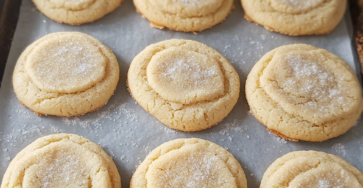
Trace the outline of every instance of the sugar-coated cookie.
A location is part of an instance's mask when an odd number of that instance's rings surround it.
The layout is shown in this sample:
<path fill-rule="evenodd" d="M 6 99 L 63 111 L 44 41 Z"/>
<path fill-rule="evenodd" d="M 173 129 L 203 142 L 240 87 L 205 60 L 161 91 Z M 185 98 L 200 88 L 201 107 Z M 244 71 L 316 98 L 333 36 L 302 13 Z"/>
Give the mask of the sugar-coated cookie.
<path fill-rule="evenodd" d="M 251 110 L 255 117 L 271 131 L 276 134 L 290 140 L 321 141 L 336 137 L 346 132 L 355 124 L 363 109 L 363 104 L 361 87 L 355 74 L 346 62 L 337 56 L 325 50 L 308 45 L 302 44 L 296 44 L 279 47 L 269 52 L 261 58 L 253 68 L 248 76 L 246 83 L 246 97 Z"/>
<path fill-rule="evenodd" d="M 320 35 L 330 33 L 338 24 L 342 18 L 346 9 L 347 0 L 241 0 L 245 13 L 245 18 L 250 21 L 254 22 L 263 26 L 269 30 L 291 35 Z"/>
<path fill-rule="evenodd" d="M 50 34 L 38 40 L 25 49 L 25 50 L 19 58 L 13 74 L 13 82 L 14 90 L 21 103 L 39 115 L 53 115 L 66 117 L 80 115 L 96 110 L 104 106 L 113 94 L 119 79 L 119 66 L 116 58 L 112 51 L 97 40 L 92 37 L 82 33 L 74 32 L 63 32 Z"/>
<path fill-rule="evenodd" d="M 231 153 L 214 143 L 200 139 L 190 138 L 192 139 L 178 139 L 165 143 L 153 150 L 139 166 L 133 176 L 130 184 L 130 188 L 181 188 L 187 187 L 230 188 L 247 188 L 247 181 L 243 170 L 238 162 Z"/>
<path fill-rule="evenodd" d="M 43 137 L 36 140 L 20 152 L 16 156 L 11 162 L 2 180 L 1 188 L 8 188 L 19 187 L 26 188 L 43 187 L 62 188 L 66 187 L 89 188 L 121 188 L 121 181 L 120 176 L 114 163 L 111 158 L 104 151 L 100 146 L 94 143 L 89 140 L 77 135 L 67 134 L 56 134 Z"/>
<path fill-rule="evenodd" d="M 164 124 L 174 129 L 190 132 L 197 131 L 209 128 L 215 125 L 224 119 L 230 112 L 238 100 L 240 89 L 240 83 L 238 75 L 228 60 L 218 52 L 204 44 L 195 41 L 174 39 L 161 42 L 149 46 L 136 56 L 131 64 L 128 74 L 128 86 L 132 95 L 141 106 Z"/>
<path fill-rule="evenodd" d="M 363 188 L 363 175 L 360 171 L 340 157 L 322 152 L 312 151 L 296 151 L 285 155 L 277 160 L 268 168 L 263 177 L 260 188 L 275 188 L 279 187 L 290 188 Z"/>
<path fill-rule="evenodd" d="M 58 22 L 63 23 L 74 25 L 78 25 L 86 23 L 93 22 L 103 17 L 107 14 L 113 11 L 121 4 L 123 0 L 33 0 L 34 3 L 40 12 L 41 12 L 51 19 Z"/>
<path fill-rule="evenodd" d="M 233 7 L 233 0 L 163 0 L 133 0 L 138 12 L 141 14 L 151 22 L 151 26 L 158 28 L 162 28 L 166 27 L 172 30 L 190 32 L 196 32 L 204 30 L 210 28 L 215 25 L 223 21 L 228 15 L 231 11 Z"/>

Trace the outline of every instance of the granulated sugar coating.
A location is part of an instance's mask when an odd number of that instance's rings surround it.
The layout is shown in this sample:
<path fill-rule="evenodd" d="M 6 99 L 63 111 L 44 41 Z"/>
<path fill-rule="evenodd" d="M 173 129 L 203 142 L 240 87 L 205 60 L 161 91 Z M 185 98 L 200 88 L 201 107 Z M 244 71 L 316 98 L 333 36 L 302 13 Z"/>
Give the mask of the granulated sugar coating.
<path fill-rule="evenodd" d="M 177 3 L 181 3 L 186 6 L 195 6 L 201 3 L 202 2 L 204 1 L 202 0 L 172 0 L 172 1 Z"/>
<path fill-rule="evenodd" d="M 121 181 L 116 167 L 112 160 L 99 146 L 84 138 L 76 135 L 66 134 L 57 134 L 40 138 L 25 148 L 13 159 L 4 176 L 1 186 L 3 188 L 15 187 L 20 184 L 24 188 L 30 188 L 39 187 L 46 188 L 59 187 L 82 188 L 121 188 Z"/>
<path fill-rule="evenodd" d="M 318 188 L 331 188 L 331 186 L 329 182 L 330 181 L 324 180 L 319 180 L 319 184 Z"/>
<path fill-rule="evenodd" d="M 274 1 L 279 1 L 292 7 L 295 9 L 302 10 L 306 10 L 314 7 L 324 2 L 324 0 L 276 0 Z M 273 1 L 275 0 L 271 0 Z"/>
<path fill-rule="evenodd" d="M 26 175 L 27 177 L 30 172 L 36 174 L 36 177 L 30 178 L 26 178 L 23 184 L 25 188 L 26 187 L 33 187 L 31 186 L 49 188 L 53 187 L 57 187 L 61 185 L 65 187 L 71 187 L 88 188 L 88 175 L 87 171 L 84 166 L 84 161 L 77 156 L 71 153 L 63 151 L 58 151 L 58 152 L 42 156 L 38 156 L 43 159 L 37 166 L 27 171 Z"/>
<path fill-rule="evenodd" d="M 347 1 L 345 0 L 257 0 L 241 0 L 246 19 L 261 25 L 271 31 L 275 31 L 284 34 L 297 36 L 304 35 L 324 35 L 329 33 L 334 30 L 337 25 L 339 24 L 345 13 Z"/>
<path fill-rule="evenodd" d="M 227 172 L 229 176 L 229 172 L 223 168 L 216 168 L 217 165 L 224 167 L 224 164 L 218 164 L 220 163 L 225 163 L 217 157 L 213 155 L 206 153 L 198 152 L 193 153 L 184 153 L 179 156 L 175 156 L 169 161 L 161 161 L 162 159 L 160 157 L 160 163 L 155 162 L 151 165 L 146 177 L 151 177 L 148 180 L 151 187 L 167 188 L 171 187 L 186 188 L 199 188 L 220 187 L 231 188 L 236 186 L 230 183 L 235 183 L 232 181 L 227 181 L 222 174 Z"/>
<path fill-rule="evenodd" d="M 204 44 L 195 41 L 174 39 L 160 42 L 149 46 L 137 55 L 132 62 L 129 69 L 127 82 L 129 90 L 133 97 L 143 108 L 154 116 L 160 121 L 171 128 L 188 132 L 200 131 L 211 127 L 222 121 L 232 109 L 238 100 L 240 89 L 240 84 L 239 77 L 234 68 L 228 60 L 218 52 Z"/>
<path fill-rule="evenodd" d="M 349 114 L 351 110 L 357 108 L 357 104 L 355 101 L 361 98 L 359 88 L 352 89 L 352 83 L 348 80 L 352 80 L 353 75 L 345 67 L 334 62 L 318 52 L 286 52 L 277 53 L 271 61 L 270 66 L 266 68 L 264 75 L 261 78 L 261 84 L 272 99 L 278 102 L 284 110 L 288 111 L 293 114 L 299 115 L 306 119 L 313 119 L 313 122 L 319 125 L 324 122 L 333 120 L 336 116 L 340 116 L 345 114 Z"/>
<path fill-rule="evenodd" d="M 105 73 L 106 59 L 96 46 L 90 41 L 80 36 L 74 37 L 72 38 L 66 35 L 53 38 L 36 47 L 30 54 L 27 60 L 25 67 L 35 85 L 44 91 L 50 92 L 71 93 L 82 91 L 89 88 L 103 79 Z"/>
<path fill-rule="evenodd" d="M 113 94 L 116 88 L 119 78 L 119 65 L 115 56 L 110 49 L 105 46 L 98 40 L 86 34 L 77 32 L 60 32 L 46 35 L 34 42 L 25 49 L 19 58 L 16 64 L 13 75 L 13 81 L 14 91 L 21 103 L 39 115 L 52 115 L 64 117 L 76 116 L 97 110 L 104 106 Z"/>
<path fill-rule="evenodd" d="M 114 10 L 121 4 L 122 0 L 106 0 L 108 1 L 100 0 L 49 0 L 45 1 L 41 0 L 32 0 L 36 6 L 38 10 L 53 20 L 62 23 L 67 23 L 73 25 L 78 25 L 95 21 L 101 18 Z"/>
<path fill-rule="evenodd" d="M 344 160 L 336 156 L 322 152 L 312 151 L 298 151 L 289 153 L 278 159 L 266 170 L 261 183 L 260 188 L 273 188 L 277 187 L 296 188 L 363 188 L 363 175 L 360 171 Z"/>
<path fill-rule="evenodd" d="M 182 50 L 174 47 L 160 52 L 153 57 L 150 62 L 147 69 L 148 82 L 153 89 L 160 95 L 167 100 L 184 104 L 190 104 L 202 101 L 212 100 L 217 98 L 224 94 L 224 76 L 218 64 L 214 59 L 209 57 L 206 55 L 197 53 L 192 51 Z"/>
<path fill-rule="evenodd" d="M 217 145 L 208 141 L 192 138 L 194 139 L 178 139 L 166 143 L 153 150 L 140 165 L 134 174 L 131 183 L 130 188 L 167 188 L 171 187 L 178 188 L 193 188 L 197 187 L 204 188 L 247 188 L 247 182 L 243 171 L 238 162 L 228 151 Z"/>
<path fill-rule="evenodd" d="M 49 1 L 52 2 L 54 7 L 61 8 L 65 8 L 73 10 L 79 10 L 77 11 L 83 10 L 87 7 L 94 3 L 95 0 L 53 0 Z"/>
<path fill-rule="evenodd" d="M 140 14 L 151 22 L 151 26 L 161 29 L 166 27 L 172 30 L 182 31 L 189 32 L 198 32 L 210 28 L 215 25 L 223 21 L 228 15 L 231 11 L 233 7 L 233 0 L 134 0 L 134 4 Z"/>
<path fill-rule="evenodd" d="M 325 50 L 308 45 L 300 44 L 288 45 L 277 48 L 269 52 L 259 60 L 250 73 L 247 79 L 246 86 L 246 97 L 252 112 L 258 120 L 262 123 L 270 130 L 277 135 L 290 140 L 322 141 L 339 136 L 347 131 L 353 126 L 363 110 L 363 102 L 360 85 L 356 76 L 347 63 L 333 54 Z"/>

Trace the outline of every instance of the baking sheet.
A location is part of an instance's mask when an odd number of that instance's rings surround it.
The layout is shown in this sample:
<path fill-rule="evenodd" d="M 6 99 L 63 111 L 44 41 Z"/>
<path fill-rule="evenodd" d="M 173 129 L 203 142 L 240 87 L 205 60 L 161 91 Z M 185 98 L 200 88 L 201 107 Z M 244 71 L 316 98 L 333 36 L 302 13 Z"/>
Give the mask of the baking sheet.
<path fill-rule="evenodd" d="M 71 26 L 54 22 L 38 12 L 32 2 L 28 0 L 23 0 L 21 8 L 21 12 L 19 20 L 0 91 L 0 176 L 2 177 L 9 163 L 19 151 L 36 139 L 49 134 L 65 132 L 78 134 L 87 138 L 102 146 L 107 153 L 112 157 L 119 170 L 124 188 L 128 187 L 132 175 L 138 165 L 151 150 L 163 143 L 178 138 L 185 138 L 194 137 L 206 139 L 216 143 L 228 149 L 240 163 L 246 173 L 249 188 L 258 187 L 263 174 L 269 165 L 276 159 L 289 152 L 297 150 L 317 150 L 339 155 L 363 172 L 363 121 L 361 120 L 346 134 L 337 138 L 321 143 L 293 142 L 283 140 L 273 135 L 250 114 L 244 94 L 244 87 L 246 78 L 253 65 L 267 52 L 281 45 L 297 43 L 305 43 L 326 49 L 338 55 L 347 62 L 356 70 L 355 59 L 351 43 L 351 33 L 348 15 L 331 34 L 323 36 L 292 37 L 270 32 L 260 26 L 246 21 L 239 1 L 235 1 L 235 8 L 225 22 L 198 34 L 186 33 L 155 29 L 149 26 L 149 22 L 137 14 L 131 0 L 127 0 L 114 12 L 100 20 L 93 23 L 80 26 Z M 126 73 L 133 58 L 148 45 L 164 40 L 174 38 L 190 39 L 205 43 L 225 55 L 232 63 L 239 74 L 241 83 L 241 93 L 239 101 L 229 116 L 222 122 L 213 128 L 195 133 L 184 133 L 167 128 L 139 106 L 128 93 L 126 85 Z M 13 69 L 17 60 L 21 53 L 26 47 L 37 39 L 47 34 L 61 31 L 77 31 L 86 33 L 98 39 L 110 48 L 116 55 L 120 65 L 120 79 L 116 92 L 106 106 L 97 111 L 80 117 L 64 118 L 49 116 L 39 117 L 20 104 L 14 93 L 11 81 Z"/>

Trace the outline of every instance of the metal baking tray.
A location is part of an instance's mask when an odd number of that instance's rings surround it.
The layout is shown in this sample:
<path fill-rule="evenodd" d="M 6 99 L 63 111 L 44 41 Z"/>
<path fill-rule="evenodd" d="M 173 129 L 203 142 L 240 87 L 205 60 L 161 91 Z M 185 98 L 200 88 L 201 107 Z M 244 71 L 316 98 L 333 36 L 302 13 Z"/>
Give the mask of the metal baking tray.
<path fill-rule="evenodd" d="M 0 176 L 2 177 L 10 162 L 20 150 L 36 139 L 45 135 L 64 132 L 77 134 L 85 137 L 102 146 L 115 162 L 121 175 L 123 187 L 128 187 L 132 175 L 139 164 L 151 150 L 163 143 L 178 138 L 187 138 L 191 137 L 202 138 L 217 143 L 231 152 L 240 163 L 246 173 L 249 188 L 258 187 L 264 172 L 274 160 L 289 152 L 299 150 L 318 150 L 338 155 L 363 171 L 363 120 L 358 121 L 356 125 L 347 133 L 337 138 L 320 143 L 286 141 L 273 135 L 250 114 L 244 94 L 244 89 L 246 78 L 254 64 L 267 52 L 282 45 L 298 43 L 305 43 L 329 50 L 344 59 L 357 73 L 360 78 L 357 56 L 352 44 L 352 33 L 351 20 L 348 13 L 333 32 L 327 35 L 294 37 L 271 32 L 260 26 L 246 21 L 239 1 L 235 0 L 235 8 L 224 22 L 212 28 L 197 34 L 155 29 L 150 26 L 149 22 L 141 17 L 136 11 L 131 0 L 127 0 L 117 9 L 112 13 L 93 23 L 76 26 L 72 26 L 55 22 L 40 13 L 30 0 L 22 1 L 19 19 L 6 67 L 0 92 Z M 127 90 L 126 81 L 126 75 L 132 59 L 147 46 L 154 43 L 173 38 L 189 39 L 199 41 L 208 45 L 223 54 L 233 65 L 239 74 L 241 83 L 241 89 L 239 101 L 229 116 L 216 126 L 207 130 L 194 133 L 185 133 L 169 129 L 140 107 L 133 99 Z M 61 31 L 77 31 L 86 33 L 98 39 L 110 48 L 116 54 L 120 67 L 120 80 L 115 93 L 106 106 L 97 111 L 79 117 L 65 118 L 50 116 L 39 117 L 20 104 L 14 93 L 12 83 L 12 73 L 18 57 L 28 45 L 47 34 Z"/>

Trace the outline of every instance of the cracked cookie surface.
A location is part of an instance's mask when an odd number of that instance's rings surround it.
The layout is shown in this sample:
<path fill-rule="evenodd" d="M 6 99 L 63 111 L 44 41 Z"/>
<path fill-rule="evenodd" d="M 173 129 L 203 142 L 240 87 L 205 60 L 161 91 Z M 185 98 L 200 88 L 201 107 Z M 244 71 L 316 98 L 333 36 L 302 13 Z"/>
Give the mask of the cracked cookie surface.
<path fill-rule="evenodd" d="M 204 30 L 210 28 L 219 23 L 223 21 L 228 15 L 231 11 L 233 7 L 233 0 L 207 0 L 209 1 L 201 0 L 134 0 L 134 3 L 139 13 L 146 18 L 151 22 L 151 26 L 158 28 L 162 28 L 166 27 L 172 30 L 190 32 L 196 32 Z"/>
<path fill-rule="evenodd" d="M 39 138 L 17 154 L 10 164 L 3 178 L 1 188 L 21 187 L 25 188 L 44 187 L 60 187 L 95 188 L 121 188 L 121 181 L 120 176 L 114 163 L 111 158 L 104 151 L 100 146 L 80 136 L 71 134 L 56 134 Z"/>
<path fill-rule="evenodd" d="M 34 3 L 40 12 L 41 12 L 51 19 L 58 22 L 63 23 L 74 25 L 78 25 L 95 21 L 103 17 L 107 14 L 113 11 L 121 4 L 123 0 L 33 0 Z"/>
<path fill-rule="evenodd" d="M 346 9 L 347 0 L 241 0 L 245 13 L 245 18 L 248 20 L 264 26 L 266 29 L 289 35 L 320 35 L 330 33 L 338 24 L 342 18 Z"/>
<path fill-rule="evenodd" d="M 66 117 L 80 115 L 96 110 L 105 105 L 114 92 L 119 79 L 119 66 L 116 58 L 110 49 L 109 49 L 97 40 L 83 33 L 71 32 L 64 32 L 50 34 L 38 40 L 25 49 L 25 50 L 19 58 L 14 70 L 13 77 L 13 82 L 14 90 L 21 103 L 39 115 L 53 115 Z"/>
<path fill-rule="evenodd" d="M 308 45 L 302 44 L 296 44 L 279 47 L 269 52 L 258 61 L 249 74 L 246 83 L 246 97 L 251 110 L 255 117 L 271 131 L 276 134 L 290 140 L 321 141 L 336 137 L 348 131 L 355 123 L 359 117 L 363 109 L 362 91 L 357 77 L 348 64 L 337 56 L 325 50 Z"/>
<path fill-rule="evenodd" d="M 149 46 L 136 56 L 131 64 L 128 74 L 128 80 L 127 82 L 130 92 L 136 101 L 147 111 L 164 124 L 174 129 L 190 132 L 198 131 L 209 128 L 217 124 L 227 116 L 236 104 L 239 96 L 240 88 L 240 84 L 239 77 L 233 67 L 227 59 L 215 50 L 201 43 L 193 41 L 176 39 L 161 42 Z"/>
<path fill-rule="evenodd" d="M 243 170 L 237 160 L 228 151 L 214 143 L 200 139 L 190 138 L 192 139 L 178 139 L 165 143 L 153 150 L 139 166 L 133 176 L 130 184 L 130 188 L 162 188 L 173 187 L 177 188 L 188 187 L 204 187 L 243 188 L 247 188 L 247 181 Z"/>
<path fill-rule="evenodd" d="M 271 188 L 275 187 L 284 188 L 330 188 L 334 187 L 339 188 L 363 188 L 363 173 L 344 160 L 334 155 L 315 151 L 296 151 L 285 155 L 274 162 L 266 171 L 261 182 L 260 188 Z"/>

